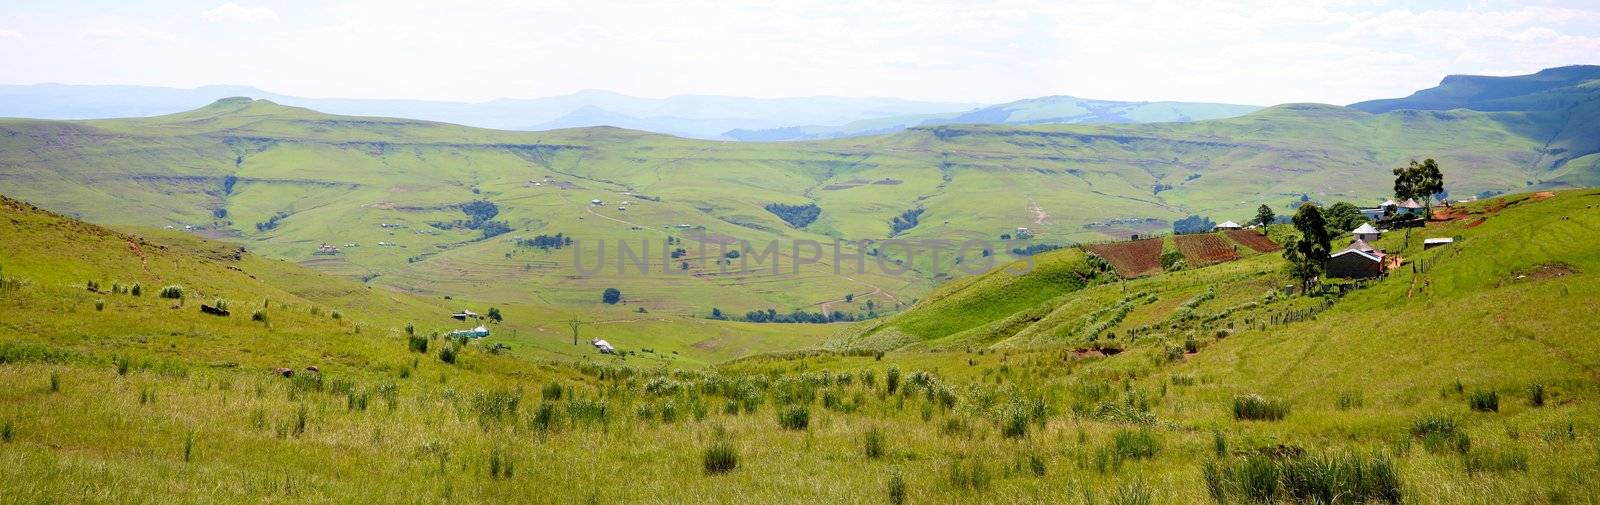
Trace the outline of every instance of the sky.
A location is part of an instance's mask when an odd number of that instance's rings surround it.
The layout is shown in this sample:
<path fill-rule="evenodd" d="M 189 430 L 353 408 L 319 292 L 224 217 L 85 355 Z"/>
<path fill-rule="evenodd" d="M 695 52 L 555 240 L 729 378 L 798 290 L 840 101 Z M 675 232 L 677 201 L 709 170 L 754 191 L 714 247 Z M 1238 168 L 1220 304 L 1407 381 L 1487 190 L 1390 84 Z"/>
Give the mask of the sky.
<path fill-rule="evenodd" d="M 697 94 L 767 97 L 834 95 L 987 103 L 1058 94 L 1110 100 L 1182 100 L 1267 105 L 1292 102 L 1346 103 L 1407 95 L 1452 74 L 1517 75 L 1555 66 L 1600 63 L 1600 1 L 1323 1 L 1174 0 L 728 1 L 456 1 L 365 0 L 293 1 L 250 0 L 62 1 L 0 0 L 0 83 L 133 84 L 189 88 L 209 84 L 250 85 L 275 93 L 318 98 L 400 98 L 460 101 L 542 97 L 597 88 L 644 97 Z"/>

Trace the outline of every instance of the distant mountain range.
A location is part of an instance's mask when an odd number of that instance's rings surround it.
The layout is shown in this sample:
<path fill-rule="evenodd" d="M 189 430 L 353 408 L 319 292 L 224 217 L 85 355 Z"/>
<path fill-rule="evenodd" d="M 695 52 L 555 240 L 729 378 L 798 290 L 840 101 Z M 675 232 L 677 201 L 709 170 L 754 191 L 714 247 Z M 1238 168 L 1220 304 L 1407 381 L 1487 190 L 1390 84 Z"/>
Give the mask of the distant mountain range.
<path fill-rule="evenodd" d="M 0 116 L 46 119 L 86 119 L 153 116 L 195 109 L 223 98 L 243 96 L 335 114 L 411 118 L 497 129 L 535 131 L 580 127 L 611 126 L 699 139 L 773 141 L 837 138 L 897 132 L 910 127 L 949 124 L 1029 124 L 1177 122 L 1239 116 L 1260 109 L 1254 106 L 1174 102 L 1117 102 L 1053 96 L 989 106 L 973 103 L 915 101 L 892 98 L 802 97 L 771 99 L 701 95 L 683 95 L 657 99 L 590 90 L 567 95 L 529 99 L 501 99 L 478 103 L 409 100 L 304 98 L 273 93 L 246 86 L 207 86 L 190 89 L 138 86 L 41 84 L 35 85 L 0 85 Z"/>
<path fill-rule="evenodd" d="M 1044 124 L 1129 123 L 1180 122 L 1236 117 L 1262 109 L 1258 106 L 1206 103 L 1176 102 L 1124 102 L 1086 99 L 1068 96 L 1049 96 L 983 107 L 964 112 L 912 115 L 862 120 L 836 126 L 814 125 L 761 130 L 731 130 L 724 135 L 736 140 L 759 141 L 776 141 L 839 138 L 874 134 L 891 133 L 913 127 L 952 124 L 1006 124 L 1021 125 Z"/>

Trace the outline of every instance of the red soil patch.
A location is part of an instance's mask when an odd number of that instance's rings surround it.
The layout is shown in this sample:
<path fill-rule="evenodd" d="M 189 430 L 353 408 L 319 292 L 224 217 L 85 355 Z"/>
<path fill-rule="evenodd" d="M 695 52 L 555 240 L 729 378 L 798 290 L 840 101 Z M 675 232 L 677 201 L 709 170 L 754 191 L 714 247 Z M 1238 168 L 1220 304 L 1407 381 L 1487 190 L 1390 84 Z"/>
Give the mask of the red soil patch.
<path fill-rule="evenodd" d="M 1533 198 L 1543 200 L 1541 199 L 1546 199 L 1554 197 L 1556 195 L 1552 192 L 1545 191 L 1547 192 L 1540 192 L 1534 194 Z"/>
<path fill-rule="evenodd" d="M 1160 256 L 1163 248 L 1161 239 L 1142 239 L 1144 240 L 1086 245 L 1082 246 L 1084 250 L 1105 260 L 1115 268 L 1120 276 L 1127 278 L 1135 277 L 1161 269 Z"/>
<path fill-rule="evenodd" d="M 1226 233 L 1229 238 L 1257 252 L 1272 252 L 1281 250 L 1282 247 L 1260 232 L 1253 230 L 1227 230 Z"/>
<path fill-rule="evenodd" d="M 1214 264 L 1238 259 L 1239 256 L 1234 246 L 1217 234 L 1196 234 L 1194 235 L 1175 235 L 1174 239 L 1178 250 L 1185 256 L 1185 261 L 1191 265 L 1198 266 Z"/>
<path fill-rule="evenodd" d="M 1487 219 L 1483 217 L 1479 217 L 1479 218 L 1465 225 L 1465 228 L 1474 228 L 1478 226 L 1483 224 Z"/>

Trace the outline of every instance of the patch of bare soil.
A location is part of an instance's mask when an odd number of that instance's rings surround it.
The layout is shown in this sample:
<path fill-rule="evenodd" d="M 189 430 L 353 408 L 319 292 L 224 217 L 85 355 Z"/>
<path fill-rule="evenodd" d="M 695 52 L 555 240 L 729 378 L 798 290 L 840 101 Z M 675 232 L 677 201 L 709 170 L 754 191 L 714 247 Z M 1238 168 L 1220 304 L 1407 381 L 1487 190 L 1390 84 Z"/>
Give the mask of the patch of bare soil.
<path fill-rule="evenodd" d="M 1538 265 L 1528 269 L 1517 271 L 1512 273 L 1512 281 L 1535 281 L 1562 277 L 1576 274 L 1577 272 L 1572 266 L 1560 263 L 1550 264 Z"/>

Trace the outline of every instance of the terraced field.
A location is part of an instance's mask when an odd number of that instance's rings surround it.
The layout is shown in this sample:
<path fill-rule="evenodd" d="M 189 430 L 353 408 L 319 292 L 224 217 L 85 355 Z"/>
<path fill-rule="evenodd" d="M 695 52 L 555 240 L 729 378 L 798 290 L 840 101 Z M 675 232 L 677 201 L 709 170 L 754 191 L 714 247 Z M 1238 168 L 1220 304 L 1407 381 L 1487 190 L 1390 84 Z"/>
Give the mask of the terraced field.
<path fill-rule="evenodd" d="M 1264 234 L 1255 230 L 1226 230 L 1224 233 L 1231 239 L 1257 252 L 1273 252 L 1282 250 L 1282 246 L 1274 242 Z"/>
<path fill-rule="evenodd" d="M 1239 256 L 1235 245 L 1218 234 L 1189 234 L 1177 235 L 1173 237 L 1177 248 L 1183 255 L 1186 262 L 1191 265 L 1201 266 L 1236 260 Z"/>
<path fill-rule="evenodd" d="M 1161 271 L 1160 257 L 1164 246 L 1164 238 L 1153 238 L 1130 241 L 1082 245 L 1083 249 L 1105 260 L 1113 266 L 1119 275 L 1125 278 L 1130 278 Z"/>

